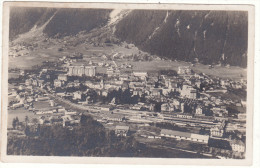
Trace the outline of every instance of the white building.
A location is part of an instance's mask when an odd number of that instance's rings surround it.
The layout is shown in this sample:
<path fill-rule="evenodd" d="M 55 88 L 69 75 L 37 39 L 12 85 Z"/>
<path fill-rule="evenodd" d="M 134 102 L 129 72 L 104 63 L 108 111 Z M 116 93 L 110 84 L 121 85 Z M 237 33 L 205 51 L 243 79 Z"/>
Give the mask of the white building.
<path fill-rule="evenodd" d="M 49 100 L 50 106 L 53 107 L 55 106 L 55 104 L 54 100 Z"/>
<path fill-rule="evenodd" d="M 238 152 L 245 152 L 245 144 L 240 140 L 232 140 L 234 141 L 230 141 L 230 145 L 231 145 L 233 151 Z"/>
<path fill-rule="evenodd" d="M 115 128 L 115 134 L 118 136 L 127 136 L 129 132 L 130 129 L 129 126 L 121 126 L 117 125 Z"/>
<path fill-rule="evenodd" d="M 198 96 L 197 90 L 192 87 L 192 86 L 186 84 L 185 83 L 180 91 L 180 95 L 183 97 L 189 98 L 192 99 L 196 99 Z"/>
<path fill-rule="evenodd" d="M 223 137 L 224 131 L 224 130 L 217 127 L 214 127 L 210 129 L 210 135 L 214 137 Z"/>
<path fill-rule="evenodd" d="M 133 72 L 133 75 L 136 77 L 138 77 L 142 79 L 143 80 L 145 80 L 148 75 L 148 73 L 146 72 Z"/>
<path fill-rule="evenodd" d="M 176 72 L 180 75 L 186 75 L 184 74 L 188 75 L 191 74 L 191 68 L 188 66 L 181 66 L 179 67 L 178 68 L 178 72 Z"/>
<path fill-rule="evenodd" d="M 59 80 L 55 79 L 54 82 L 54 86 L 57 87 L 61 87 L 63 83 L 61 82 L 63 81 Z"/>
<path fill-rule="evenodd" d="M 14 109 L 21 107 L 25 106 L 23 105 L 25 104 L 18 102 L 20 103 L 13 104 L 12 107 Z"/>
<path fill-rule="evenodd" d="M 104 111 L 108 112 L 112 110 L 113 108 L 110 106 L 103 106 L 99 109 L 102 111 Z"/>
<path fill-rule="evenodd" d="M 198 106 L 195 110 L 195 115 L 201 116 L 206 114 L 203 114 L 203 108 L 200 106 Z"/>
<path fill-rule="evenodd" d="M 176 116 L 179 118 L 184 118 L 189 119 L 193 118 L 193 116 L 189 114 L 177 114 Z"/>
<path fill-rule="evenodd" d="M 82 97 L 82 93 L 78 91 L 77 92 L 73 92 L 73 98 L 74 100 L 79 99 L 83 98 Z"/>
<path fill-rule="evenodd" d="M 195 134 L 187 132 L 176 131 L 174 130 L 162 129 L 161 132 L 161 136 L 172 138 L 174 138 L 178 140 L 182 140 L 180 139 L 191 141 L 203 143 L 208 143 L 209 137 L 208 135 L 203 135 Z"/>
<path fill-rule="evenodd" d="M 63 74 L 62 74 L 58 76 L 58 80 L 65 81 L 67 81 L 67 75 Z"/>
<path fill-rule="evenodd" d="M 174 111 L 174 107 L 172 106 L 168 103 L 163 103 L 161 106 L 161 111 L 164 112 L 169 112 Z"/>
<path fill-rule="evenodd" d="M 91 76 L 91 77 L 96 75 L 96 67 L 94 66 L 86 66 L 80 65 L 82 66 L 69 66 L 69 68 L 68 75 L 71 76 Z"/>

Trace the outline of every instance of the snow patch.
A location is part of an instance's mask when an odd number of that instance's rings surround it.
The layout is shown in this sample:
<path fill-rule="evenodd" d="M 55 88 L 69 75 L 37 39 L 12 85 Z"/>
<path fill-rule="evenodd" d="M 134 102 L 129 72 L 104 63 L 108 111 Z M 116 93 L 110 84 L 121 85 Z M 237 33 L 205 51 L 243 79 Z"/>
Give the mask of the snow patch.
<path fill-rule="evenodd" d="M 211 12 L 211 11 L 207 13 L 204 17 L 206 19 L 209 15 Z"/>
<path fill-rule="evenodd" d="M 168 10 L 164 19 L 163 23 L 166 23 L 169 15 Z"/>
<path fill-rule="evenodd" d="M 122 11 L 122 9 L 115 9 L 110 13 L 110 17 L 109 15 L 110 19 L 109 24 L 111 24 L 115 22 L 116 20 L 117 22 L 118 16 Z"/>
<path fill-rule="evenodd" d="M 159 30 L 161 25 L 166 23 L 169 15 L 169 14 L 168 10 L 165 16 L 164 20 L 159 26 L 155 28 L 153 32 L 148 38 L 151 39 L 158 31 Z"/>
<path fill-rule="evenodd" d="M 179 19 L 177 19 L 175 24 L 175 28 L 178 30 L 176 30 L 180 38 L 181 34 L 180 36 L 180 31 L 179 27 L 180 23 Z"/>
<path fill-rule="evenodd" d="M 18 38 L 13 41 L 14 43 L 18 43 L 22 41 L 29 41 L 27 40 L 42 36 L 43 35 L 43 31 L 46 26 L 52 19 L 57 13 L 59 11 L 56 11 L 45 23 L 41 26 L 34 25 L 30 30 L 31 31 L 25 32 L 27 33 L 21 34 L 19 35 Z"/>
<path fill-rule="evenodd" d="M 151 35 L 149 37 L 150 40 L 156 33 L 159 29 L 161 27 L 159 27 L 155 28 L 155 29 Z"/>
<path fill-rule="evenodd" d="M 203 33 L 204 41 L 206 38 L 206 36 L 207 30 L 204 30 Z"/>
<path fill-rule="evenodd" d="M 108 24 L 109 25 L 113 24 L 114 23 L 115 23 L 120 20 L 124 17 L 129 13 L 130 13 L 131 10 L 117 9 L 113 9 L 115 10 L 111 10 L 113 11 L 111 12 L 109 17 L 110 17 Z"/>

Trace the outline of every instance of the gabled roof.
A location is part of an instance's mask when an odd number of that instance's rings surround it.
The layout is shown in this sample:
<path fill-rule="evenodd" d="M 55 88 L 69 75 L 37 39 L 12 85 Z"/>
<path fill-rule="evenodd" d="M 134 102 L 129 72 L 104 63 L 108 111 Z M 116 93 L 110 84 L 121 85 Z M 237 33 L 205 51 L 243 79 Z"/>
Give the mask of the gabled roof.
<path fill-rule="evenodd" d="M 208 141 L 209 140 L 209 136 L 207 135 L 193 134 L 191 134 L 191 138 L 194 138 Z"/>
<path fill-rule="evenodd" d="M 117 129 L 120 130 L 129 130 L 130 129 L 129 126 L 122 126 L 118 125 L 114 128 L 117 130 Z"/>
<path fill-rule="evenodd" d="M 244 146 L 246 145 L 240 140 L 234 140 L 230 141 L 231 146 L 232 144 Z"/>
<path fill-rule="evenodd" d="M 122 119 L 124 116 L 125 115 L 119 114 L 107 114 L 103 115 L 103 118 L 118 118 Z"/>

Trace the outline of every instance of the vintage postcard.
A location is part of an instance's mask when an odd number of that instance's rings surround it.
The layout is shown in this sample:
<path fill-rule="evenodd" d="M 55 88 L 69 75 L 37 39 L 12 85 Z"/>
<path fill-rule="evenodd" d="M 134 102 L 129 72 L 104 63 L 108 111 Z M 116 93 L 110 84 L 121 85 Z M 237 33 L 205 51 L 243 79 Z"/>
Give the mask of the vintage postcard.
<path fill-rule="evenodd" d="M 254 20 L 254 6 L 246 5 L 139 4 L 123 3 L 81 3 L 35 2 L 5 2 L 3 16 L 2 101 L 1 108 L 2 114 L 1 161 L 6 162 L 82 163 L 145 164 L 242 165 L 250 165 L 252 161 L 253 100 Z"/>

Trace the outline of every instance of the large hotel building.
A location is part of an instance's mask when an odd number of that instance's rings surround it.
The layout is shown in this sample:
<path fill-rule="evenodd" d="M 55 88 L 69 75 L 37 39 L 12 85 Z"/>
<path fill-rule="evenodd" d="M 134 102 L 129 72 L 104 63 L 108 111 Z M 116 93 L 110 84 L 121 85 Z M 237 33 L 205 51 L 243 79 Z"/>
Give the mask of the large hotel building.
<path fill-rule="evenodd" d="M 95 76 L 96 72 L 96 67 L 94 66 L 85 66 L 81 65 L 83 66 L 69 66 L 69 68 L 68 75 L 71 76 Z"/>

